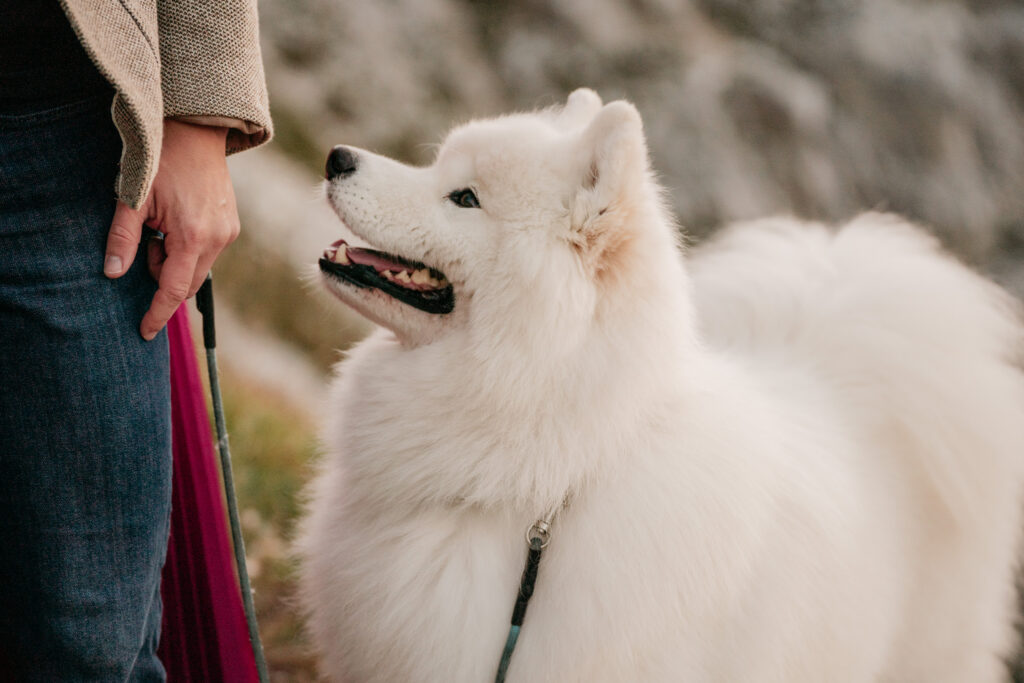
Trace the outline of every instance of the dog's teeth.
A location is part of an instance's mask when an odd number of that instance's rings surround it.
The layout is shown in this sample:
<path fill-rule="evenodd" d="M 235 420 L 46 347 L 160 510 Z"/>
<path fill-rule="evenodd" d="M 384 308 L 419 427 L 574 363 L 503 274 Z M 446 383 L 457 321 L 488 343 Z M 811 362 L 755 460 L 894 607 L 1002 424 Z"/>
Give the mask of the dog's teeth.
<path fill-rule="evenodd" d="M 424 269 L 420 269 L 413 272 L 411 277 L 411 281 L 416 284 L 423 285 L 430 283 L 431 278 L 428 271 Z"/>
<path fill-rule="evenodd" d="M 408 272 L 403 270 L 404 271 L 399 271 L 395 277 L 400 281 L 404 283 L 409 283 L 411 280 L 410 276 Z"/>
<path fill-rule="evenodd" d="M 389 280 L 394 280 L 395 276 L 393 272 L 389 270 L 386 270 L 379 273 L 384 277 Z"/>
<path fill-rule="evenodd" d="M 440 284 L 438 280 L 430 276 L 429 283 L 431 286 L 436 288 L 440 286 Z"/>
<path fill-rule="evenodd" d="M 347 249 L 345 245 L 340 245 L 336 251 L 333 257 L 333 261 L 338 264 L 347 265 L 351 263 L 347 255 Z"/>

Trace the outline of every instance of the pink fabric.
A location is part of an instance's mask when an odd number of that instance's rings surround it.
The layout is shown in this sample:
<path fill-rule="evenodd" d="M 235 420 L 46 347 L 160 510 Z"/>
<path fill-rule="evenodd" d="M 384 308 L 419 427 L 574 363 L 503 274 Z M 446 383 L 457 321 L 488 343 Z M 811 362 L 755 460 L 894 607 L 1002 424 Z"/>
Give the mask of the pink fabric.
<path fill-rule="evenodd" d="M 248 683 L 258 680 L 235 570 L 218 467 L 213 443 L 205 393 L 199 377 L 195 349 L 191 338 L 186 310 L 183 304 L 168 323 L 172 401 L 173 501 L 170 539 L 162 583 L 163 627 L 159 655 L 167 670 L 169 682 Z"/>

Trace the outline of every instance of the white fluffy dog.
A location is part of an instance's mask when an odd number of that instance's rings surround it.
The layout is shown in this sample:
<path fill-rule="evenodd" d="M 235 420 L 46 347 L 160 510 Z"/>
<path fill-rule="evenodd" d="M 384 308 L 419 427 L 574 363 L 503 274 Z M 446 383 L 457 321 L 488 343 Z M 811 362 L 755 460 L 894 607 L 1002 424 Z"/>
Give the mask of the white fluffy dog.
<path fill-rule="evenodd" d="M 518 682 L 788 682 L 987 683 L 1006 679 L 1004 659 L 1012 650 L 1013 580 L 1019 546 L 1024 468 L 1024 380 L 1017 364 L 1023 333 L 1011 298 L 942 252 L 933 239 L 894 216 L 866 213 L 838 230 L 781 218 L 734 226 L 686 258 L 651 173 L 640 118 L 633 106 L 580 89 L 562 108 L 471 123 L 452 131 L 430 167 L 413 168 L 362 150 L 336 147 L 328 161 L 327 197 L 349 232 L 319 262 L 328 289 L 381 326 L 337 367 L 325 461 L 313 486 L 299 544 L 303 565 L 302 592 L 325 675 L 340 682 L 471 682 L 495 680 L 527 554 L 526 531 L 535 521 L 557 511 L 507 678 Z"/>

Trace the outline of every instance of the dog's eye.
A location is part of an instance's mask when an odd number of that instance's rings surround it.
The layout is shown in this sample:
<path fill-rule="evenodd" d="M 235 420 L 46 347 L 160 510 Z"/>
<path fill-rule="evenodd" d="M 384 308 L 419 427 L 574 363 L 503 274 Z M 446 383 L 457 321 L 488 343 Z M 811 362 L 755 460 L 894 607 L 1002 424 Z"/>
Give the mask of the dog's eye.
<path fill-rule="evenodd" d="M 466 208 L 480 208 L 479 200 L 471 189 L 467 188 L 451 192 L 448 196 L 449 200 L 461 207 Z"/>

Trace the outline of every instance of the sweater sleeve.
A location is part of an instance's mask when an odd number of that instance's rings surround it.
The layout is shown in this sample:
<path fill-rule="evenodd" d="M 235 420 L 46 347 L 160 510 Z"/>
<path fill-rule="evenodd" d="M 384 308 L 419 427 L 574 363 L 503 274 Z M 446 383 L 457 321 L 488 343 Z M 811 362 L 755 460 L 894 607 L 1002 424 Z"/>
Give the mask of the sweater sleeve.
<path fill-rule="evenodd" d="M 260 49 L 256 0 L 158 0 L 159 45 L 164 117 L 201 124 L 228 126 L 227 153 L 241 151 L 266 142 L 273 134 Z"/>

